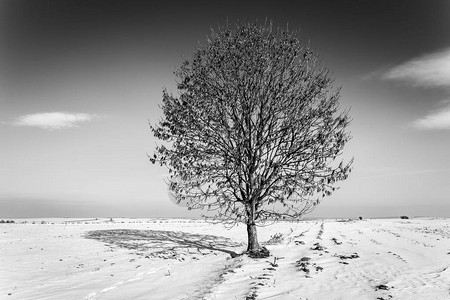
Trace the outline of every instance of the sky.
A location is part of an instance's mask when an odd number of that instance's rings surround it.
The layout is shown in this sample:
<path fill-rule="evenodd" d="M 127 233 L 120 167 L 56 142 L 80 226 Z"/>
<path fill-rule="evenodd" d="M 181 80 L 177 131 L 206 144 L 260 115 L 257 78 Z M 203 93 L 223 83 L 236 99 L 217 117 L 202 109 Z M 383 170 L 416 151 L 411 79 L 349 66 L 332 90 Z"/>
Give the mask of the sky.
<path fill-rule="evenodd" d="M 331 197 L 326 197 L 309 217 L 327 217 L 450 216 L 450 1 L 441 0 L 427 1 L 402 0 L 392 1 L 322 1 L 182 1 L 107 1 L 85 0 L 0 0 L 0 218 L 44 217 L 191 217 L 199 214 L 177 206 L 170 201 L 164 179 L 168 171 L 147 161 L 147 153 L 152 153 L 157 142 L 147 124 L 154 124 L 163 116 L 160 107 L 164 87 L 176 94 L 175 69 L 204 41 L 211 29 L 226 23 L 272 20 L 276 27 L 300 29 L 300 39 L 318 51 L 324 65 L 332 71 L 336 86 L 342 86 L 341 108 L 350 108 L 352 139 L 344 149 L 344 159 L 355 157 L 354 168 L 350 176 Z"/>

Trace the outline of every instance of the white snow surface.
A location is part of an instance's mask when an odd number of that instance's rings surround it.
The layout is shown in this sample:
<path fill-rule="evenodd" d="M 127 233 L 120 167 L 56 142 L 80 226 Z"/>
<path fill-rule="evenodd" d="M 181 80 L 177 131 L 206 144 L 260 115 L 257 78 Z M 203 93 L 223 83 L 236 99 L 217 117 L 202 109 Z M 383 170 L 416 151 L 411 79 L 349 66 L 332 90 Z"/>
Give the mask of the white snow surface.
<path fill-rule="evenodd" d="M 436 218 L 344 220 L 332 219 L 295 222 L 282 222 L 258 228 L 259 242 L 270 250 L 272 256 L 255 260 L 243 254 L 232 258 L 230 253 L 243 253 L 246 248 L 246 229 L 243 224 L 230 229 L 221 224 L 212 224 L 202 220 L 180 219 L 107 219 L 14 219 L 15 223 L 0 224 L 0 299 L 250 299 L 450 299 L 450 219 Z"/>

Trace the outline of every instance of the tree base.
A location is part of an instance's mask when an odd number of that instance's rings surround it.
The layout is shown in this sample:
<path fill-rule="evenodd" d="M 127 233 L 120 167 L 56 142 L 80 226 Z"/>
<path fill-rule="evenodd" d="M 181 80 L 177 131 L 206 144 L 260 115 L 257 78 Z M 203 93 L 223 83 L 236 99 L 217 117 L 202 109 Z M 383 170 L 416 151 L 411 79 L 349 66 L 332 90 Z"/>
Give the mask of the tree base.
<path fill-rule="evenodd" d="M 262 248 L 255 250 L 247 251 L 247 255 L 252 258 L 266 258 L 270 256 L 270 252 L 269 251 L 266 247 L 262 247 Z"/>

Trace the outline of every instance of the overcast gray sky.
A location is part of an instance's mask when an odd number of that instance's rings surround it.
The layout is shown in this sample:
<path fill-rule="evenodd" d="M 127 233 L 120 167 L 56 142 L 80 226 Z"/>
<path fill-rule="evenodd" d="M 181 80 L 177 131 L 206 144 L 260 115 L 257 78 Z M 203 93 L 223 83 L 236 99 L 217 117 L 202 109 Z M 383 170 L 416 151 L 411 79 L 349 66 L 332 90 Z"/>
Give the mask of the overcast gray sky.
<path fill-rule="evenodd" d="M 301 39 L 315 48 L 342 88 L 341 106 L 351 108 L 353 138 L 344 151 L 350 157 L 355 156 L 354 170 L 338 191 L 320 204 L 311 216 L 336 217 L 410 215 L 450 216 L 450 1 L 346 1 L 259 1 L 243 3 L 239 1 L 161 1 L 157 4 L 130 1 L 58 0 L 50 1 L 0 0 L 0 217 L 95 217 L 120 216 L 143 217 L 196 215 L 171 203 L 163 180 L 166 170 L 148 163 L 146 153 L 152 153 L 156 142 L 148 127 L 148 120 L 155 124 L 161 115 L 159 107 L 164 86 L 176 93 L 173 72 L 185 56 L 189 57 L 200 41 L 204 41 L 211 27 L 230 22 L 272 19 L 277 27 L 301 28 Z"/>

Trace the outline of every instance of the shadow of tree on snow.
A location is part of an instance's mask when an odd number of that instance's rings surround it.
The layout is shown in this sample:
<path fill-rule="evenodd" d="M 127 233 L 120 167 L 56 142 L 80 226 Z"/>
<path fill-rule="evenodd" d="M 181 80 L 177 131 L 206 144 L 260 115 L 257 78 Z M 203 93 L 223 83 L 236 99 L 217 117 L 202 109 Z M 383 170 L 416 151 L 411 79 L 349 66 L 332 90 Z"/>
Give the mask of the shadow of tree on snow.
<path fill-rule="evenodd" d="M 114 229 L 116 230 L 100 230 L 90 231 L 85 234 L 86 238 L 98 240 L 110 245 L 138 251 L 149 256 L 170 259 L 179 259 L 186 255 L 193 254 L 191 251 L 197 251 L 197 254 L 207 255 L 214 251 L 218 251 L 226 253 L 233 257 L 237 257 L 237 253 L 226 248 L 235 248 L 240 247 L 244 244 L 234 242 L 230 239 L 225 237 L 212 235 L 195 234 L 183 232 L 152 230 Z M 211 252 L 201 252 L 208 249 Z"/>

